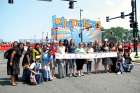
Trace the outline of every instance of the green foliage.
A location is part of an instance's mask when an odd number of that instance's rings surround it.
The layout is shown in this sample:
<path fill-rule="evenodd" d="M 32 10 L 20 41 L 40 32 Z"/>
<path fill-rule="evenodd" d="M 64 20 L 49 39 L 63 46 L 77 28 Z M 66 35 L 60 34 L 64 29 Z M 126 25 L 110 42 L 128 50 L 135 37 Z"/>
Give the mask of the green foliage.
<path fill-rule="evenodd" d="M 112 27 L 109 29 L 103 29 L 102 36 L 103 41 L 105 38 L 110 39 L 108 38 L 113 37 L 117 39 L 117 41 L 124 41 L 122 40 L 127 41 L 131 41 L 132 39 L 132 35 L 134 34 L 130 33 L 132 32 L 127 29 L 122 28 L 124 27 Z"/>

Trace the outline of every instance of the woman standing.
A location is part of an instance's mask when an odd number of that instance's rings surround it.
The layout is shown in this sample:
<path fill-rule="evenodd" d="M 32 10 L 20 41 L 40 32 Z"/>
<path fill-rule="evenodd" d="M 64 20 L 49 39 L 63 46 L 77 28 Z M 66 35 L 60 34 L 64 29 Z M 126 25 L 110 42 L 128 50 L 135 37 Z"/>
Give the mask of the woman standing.
<path fill-rule="evenodd" d="M 50 67 L 52 71 L 52 75 L 53 79 L 57 78 L 55 76 L 56 72 L 55 71 L 55 67 L 57 66 L 55 56 L 56 51 L 57 53 L 57 43 L 59 43 L 55 41 L 54 43 L 53 41 L 50 47 L 52 54 L 53 58 L 53 62 L 50 63 Z"/>
<path fill-rule="evenodd" d="M 75 59 L 70 59 L 69 62 L 69 64 L 70 76 L 76 76 L 75 73 Z M 68 47 L 68 53 L 75 53 L 75 51 L 76 47 L 73 39 L 71 39 Z"/>
<path fill-rule="evenodd" d="M 109 73 L 111 70 L 111 64 L 112 64 L 110 60 L 110 58 L 102 58 L 102 63 L 105 69 L 105 72 L 107 72 L 107 65 L 109 69 Z M 109 47 L 107 41 L 105 41 L 102 47 L 102 51 L 105 52 L 109 52 Z"/>
<path fill-rule="evenodd" d="M 102 43 L 96 40 L 94 46 L 93 45 L 94 52 L 101 52 L 101 49 Z M 101 63 L 101 58 L 95 58 L 94 60 L 95 64 L 94 65 L 95 73 L 97 73 L 99 66 L 100 61 Z"/>
<path fill-rule="evenodd" d="M 21 55 L 20 53 L 21 53 L 18 47 L 18 43 L 16 40 L 13 44 L 13 47 L 7 51 L 5 52 L 4 56 L 8 59 L 7 66 L 7 74 L 10 75 L 11 75 L 11 82 L 12 86 L 16 86 L 16 78 L 20 72 L 19 63 Z"/>
<path fill-rule="evenodd" d="M 85 74 L 82 73 L 84 62 L 85 64 L 85 59 L 76 59 L 76 64 L 77 68 L 78 76 L 83 76 Z M 81 43 L 79 44 L 79 48 L 76 48 L 75 52 L 79 54 L 85 54 L 86 52 L 85 48 L 84 50 L 84 45 L 85 44 Z"/>
<path fill-rule="evenodd" d="M 65 72 L 65 76 L 68 76 L 69 69 L 68 68 L 68 61 L 69 60 L 65 59 L 65 68 L 64 66 Z M 69 43 L 67 39 L 64 39 L 65 52 L 67 53 L 68 51 L 68 47 Z"/>
<path fill-rule="evenodd" d="M 42 51 L 40 47 L 40 44 L 38 43 L 36 43 L 34 50 L 33 48 L 32 58 L 33 56 L 33 61 L 37 61 L 35 62 L 40 63 L 41 59 L 41 51 Z"/>
<path fill-rule="evenodd" d="M 23 72 L 22 79 L 24 83 L 30 84 L 30 75 L 31 73 L 29 67 L 32 62 L 33 64 L 32 55 L 32 48 L 29 42 L 27 42 L 25 47 L 24 45 L 24 52 L 23 53 L 24 55 L 22 63 L 23 68 Z"/>
<path fill-rule="evenodd" d="M 111 72 L 115 72 L 116 68 L 117 57 L 113 57 L 112 59 L 111 57 L 112 63 L 111 68 Z M 110 51 L 113 52 L 117 52 L 117 48 L 113 42 L 111 42 L 110 45 Z"/>
<path fill-rule="evenodd" d="M 46 49 L 43 54 L 43 63 L 44 75 L 44 79 L 45 81 L 49 81 L 53 80 L 51 71 L 50 66 L 50 65 L 53 61 L 52 51 L 50 49 Z"/>
<path fill-rule="evenodd" d="M 58 77 L 61 78 L 59 79 L 64 78 L 65 74 L 64 65 L 65 67 L 64 59 L 60 59 L 56 60 L 58 61 Z M 65 46 L 63 45 L 64 43 L 61 39 L 59 42 L 59 46 L 57 48 L 57 53 L 64 54 L 65 54 Z"/>
<path fill-rule="evenodd" d="M 23 58 L 22 65 L 23 67 L 27 65 L 30 65 L 31 61 L 32 53 L 31 47 L 29 41 L 28 43 L 27 41 L 26 46 L 24 46 L 24 53 L 23 51 L 24 57 Z"/>

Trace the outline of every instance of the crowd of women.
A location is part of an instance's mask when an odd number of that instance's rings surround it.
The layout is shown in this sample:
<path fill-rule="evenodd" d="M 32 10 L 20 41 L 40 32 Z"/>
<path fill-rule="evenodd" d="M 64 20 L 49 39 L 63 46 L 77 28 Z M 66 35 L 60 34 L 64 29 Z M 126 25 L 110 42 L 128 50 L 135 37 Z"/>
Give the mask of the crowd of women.
<path fill-rule="evenodd" d="M 75 44 L 74 40 L 72 39 L 69 41 L 65 39 L 66 40 L 60 40 L 58 43 L 57 41 L 49 43 L 43 44 L 36 43 L 34 47 L 31 46 L 30 42 L 26 42 L 26 44 L 22 43 L 18 43 L 16 40 L 13 44 L 13 47 L 6 51 L 4 55 L 4 57 L 8 60 L 7 63 L 7 74 L 12 76 L 11 77 L 11 85 L 16 86 L 16 81 L 18 80 L 18 76 L 20 73 L 20 61 L 21 63 L 23 68 L 22 79 L 23 82 L 28 84 L 35 85 L 39 84 L 45 81 L 51 81 L 57 77 L 57 78 L 61 79 L 67 76 L 70 77 L 77 77 L 84 76 L 85 72 L 88 74 L 92 72 L 97 73 L 99 72 L 99 63 L 101 63 L 101 61 L 104 68 L 104 72 L 113 72 L 118 74 L 122 74 L 124 72 L 130 72 L 134 66 L 132 63 L 132 60 L 130 56 L 131 50 L 131 48 L 129 44 L 116 43 L 105 41 L 101 42 L 96 40 L 93 44 L 93 42 L 85 43 L 80 43 L 79 45 Z M 104 52 L 108 52 L 110 51 L 117 52 L 118 56 L 117 57 L 109 58 L 81 59 L 55 59 L 55 53 L 65 54 L 66 53 L 85 53 Z M 86 71 L 82 69 L 85 64 L 86 66 Z"/>

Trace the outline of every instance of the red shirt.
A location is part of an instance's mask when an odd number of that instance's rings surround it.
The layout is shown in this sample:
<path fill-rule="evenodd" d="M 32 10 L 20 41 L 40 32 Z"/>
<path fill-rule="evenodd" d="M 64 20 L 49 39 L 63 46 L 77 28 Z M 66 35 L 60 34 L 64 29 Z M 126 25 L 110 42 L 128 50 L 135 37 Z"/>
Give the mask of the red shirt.
<path fill-rule="evenodd" d="M 57 47 L 55 46 L 50 46 L 51 52 L 52 50 L 52 55 L 56 55 L 55 54 L 57 51 Z"/>
<path fill-rule="evenodd" d="M 125 44 L 124 47 L 124 52 L 130 52 L 131 48 L 131 45 L 129 44 Z"/>

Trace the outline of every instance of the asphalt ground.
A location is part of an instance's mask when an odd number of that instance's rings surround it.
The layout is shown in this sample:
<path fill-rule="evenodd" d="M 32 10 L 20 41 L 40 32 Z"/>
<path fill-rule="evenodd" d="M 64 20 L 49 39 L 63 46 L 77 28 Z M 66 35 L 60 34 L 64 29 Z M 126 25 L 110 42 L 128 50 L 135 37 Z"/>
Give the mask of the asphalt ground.
<path fill-rule="evenodd" d="M 122 75 L 118 75 L 115 73 L 99 73 L 95 74 L 93 73 L 89 74 L 85 74 L 85 76 L 79 77 L 70 77 L 72 78 L 66 77 L 62 79 L 56 79 L 52 81 L 47 82 L 43 82 L 42 84 L 35 86 L 24 84 L 21 81 L 17 82 L 17 86 L 11 86 L 9 80 L 9 76 L 7 76 L 6 71 L 6 65 L 5 63 L 1 63 L 0 66 L 0 93 L 140 93 L 140 63 L 135 63 L 135 66 L 131 73 L 123 73 Z M 103 66 L 101 64 L 100 66 L 100 70 L 103 70 Z M 22 73 L 22 70 L 21 71 Z"/>

